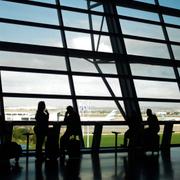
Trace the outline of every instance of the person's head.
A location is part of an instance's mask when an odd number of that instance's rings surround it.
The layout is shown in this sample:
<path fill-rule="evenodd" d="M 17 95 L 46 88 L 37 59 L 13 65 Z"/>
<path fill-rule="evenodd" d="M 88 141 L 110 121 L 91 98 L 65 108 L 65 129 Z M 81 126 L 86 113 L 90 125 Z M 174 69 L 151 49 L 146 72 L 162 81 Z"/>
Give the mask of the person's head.
<path fill-rule="evenodd" d="M 146 114 L 148 115 L 146 116 L 151 116 L 152 114 L 152 110 L 151 109 L 147 109 Z"/>
<path fill-rule="evenodd" d="M 67 106 L 67 108 L 66 108 L 68 113 L 70 113 L 74 111 L 72 106 Z"/>
<path fill-rule="evenodd" d="M 44 111 L 46 107 L 45 104 L 45 102 L 44 101 L 40 101 L 38 104 L 38 111 Z"/>

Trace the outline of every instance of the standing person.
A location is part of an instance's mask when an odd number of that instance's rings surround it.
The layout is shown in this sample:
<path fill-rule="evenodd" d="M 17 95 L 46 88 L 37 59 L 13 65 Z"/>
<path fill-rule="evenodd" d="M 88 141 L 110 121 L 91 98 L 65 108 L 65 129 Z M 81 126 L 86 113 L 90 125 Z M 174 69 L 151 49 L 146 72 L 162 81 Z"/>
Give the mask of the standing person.
<path fill-rule="evenodd" d="M 36 112 L 35 118 L 36 122 L 36 124 L 34 128 L 34 129 L 36 136 L 36 159 L 41 161 L 42 159 L 43 161 L 42 147 L 45 140 L 46 135 L 47 137 L 48 126 L 49 114 L 44 101 L 40 101 L 38 104 L 38 108 Z"/>
<path fill-rule="evenodd" d="M 64 121 L 67 126 L 66 129 L 65 133 L 63 135 L 60 140 L 60 153 L 61 157 L 64 157 L 65 153 L 65 148 L 66 150 L 69 144 L 69 141 L 71 136 L 74 136 L 79 138 L 80 136 L 81 130 L 80 117 L 78 113 L 74 111 L 73 107 L 68 105 L 67 110 L 65 114 Z"/>

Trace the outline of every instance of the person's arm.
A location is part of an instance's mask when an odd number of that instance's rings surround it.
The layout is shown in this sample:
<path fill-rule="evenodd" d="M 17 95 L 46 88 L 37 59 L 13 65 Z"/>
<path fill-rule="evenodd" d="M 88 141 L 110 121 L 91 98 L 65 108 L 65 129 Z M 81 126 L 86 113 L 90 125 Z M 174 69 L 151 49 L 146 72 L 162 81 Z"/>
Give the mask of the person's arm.
<path fill-rule="evenodd" d="M 67 120 L 68 115 L 69 115 L 68 111 L 66 111 L 64 118 L 64 122 L 68 121 Z"/>

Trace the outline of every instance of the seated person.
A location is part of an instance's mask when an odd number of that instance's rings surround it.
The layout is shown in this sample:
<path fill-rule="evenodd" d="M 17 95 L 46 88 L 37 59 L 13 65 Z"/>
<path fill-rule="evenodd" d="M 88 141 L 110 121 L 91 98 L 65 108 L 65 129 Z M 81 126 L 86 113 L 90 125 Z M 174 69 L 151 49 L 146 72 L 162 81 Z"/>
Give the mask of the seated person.
<path fill-rule="evenodd" d="M 125 132 L 124 137 L 124 143 L 122 147 L 126 147 L 131 146 L 140 145 L 142 141 L 141 139 L 143 131 L 143 126 L 141 120 L 140 120 L 135 112 L 134 111 L 132 117 L 128 118 L 128 123 L 129 129 Z"/>
<path fill-rule="evenodd" d="M 60 156 L 63 157 L 64 157 L 65 153 L 65 150 L 67 150 L 69 144 L 69 140 L 73 137 L 71 136 L 78 137 L 79 139 L 81 132 L 81 127 L 79 114 L 75 112 L 72 106 L 69 106 L 68 105 L 67 110 L 65 114 L 64 121 L 66 124 L 67 125 L 65 133 L 63 135 L 60 140 Z"/>
<path fill-rule="evenodd" d="M 152 113 L 152 110 L 151 109 L 147 109 L 146 114 L 147 112 L 148 119 L 147 117 L 148 128 L 145 128 L 144 131 L 144 142 L 148 142 L 148 143 L 152 142 L 153 143 L 152 141 L 156 139 L 153 139 L 157 136 L 160 129 L 159 123 L 156 115 Z"/>

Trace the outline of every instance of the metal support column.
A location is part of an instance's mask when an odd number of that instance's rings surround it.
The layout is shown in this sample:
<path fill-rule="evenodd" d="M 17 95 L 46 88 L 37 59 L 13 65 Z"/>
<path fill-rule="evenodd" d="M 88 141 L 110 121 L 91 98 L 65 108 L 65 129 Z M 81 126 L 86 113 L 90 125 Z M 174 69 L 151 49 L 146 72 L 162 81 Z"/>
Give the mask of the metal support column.
<path fill-rule="evenodd" d="M 133 120 L 137 119 L 141 121 L 142 119 L 138 102 L 134 84 L 131 72 L 129 63 L 127 59 L 121 61 L 121 59 L 117 59 L 116 61 L 116 65 L 117 69 L 119 75 L 123 75 L 124 76 L 119 76 L 119 79 L 124 100 L 124 104 L 126 113 L 127 120 L 128 118 L 129 117 L 133 117 L 135 114 L 137 118 Z M 124 41 L 120 24 L 117 11 L 116 9 L 116 5 L 111 1 L 104 1 L 103 5 L 104 9 L 104 12 L 107 14 L 106 19 L 108 28 L 110 33 L 114 33 L 115 35 L 110 36 L 111 43 L 113 52 L 114 53 L 127 55 L 126 49 Z"/>

